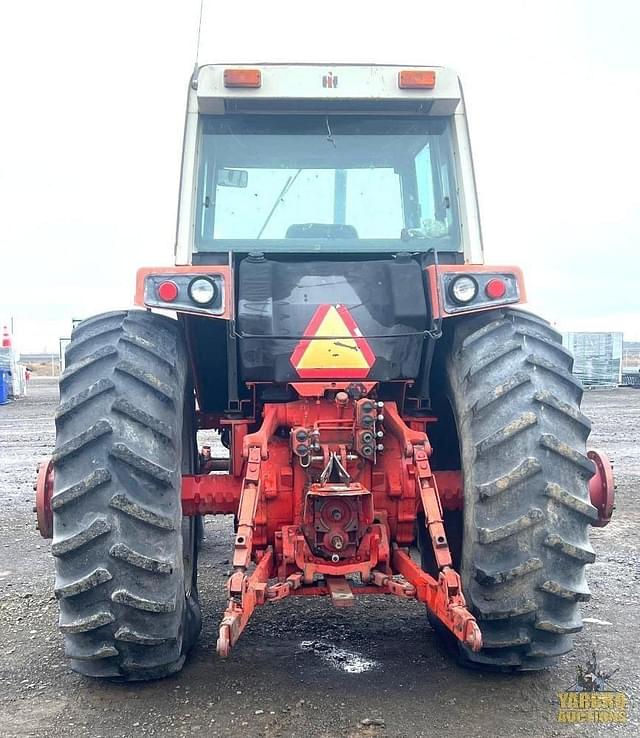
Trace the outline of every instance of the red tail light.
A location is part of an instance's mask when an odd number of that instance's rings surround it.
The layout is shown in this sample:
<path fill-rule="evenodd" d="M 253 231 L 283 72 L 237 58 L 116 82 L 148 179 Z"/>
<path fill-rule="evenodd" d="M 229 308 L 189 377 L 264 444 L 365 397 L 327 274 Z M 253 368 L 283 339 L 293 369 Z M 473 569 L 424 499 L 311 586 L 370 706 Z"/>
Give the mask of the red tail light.
<path fill-rule="evenodd" d="M 495 278 L 488 281 L 485 287 L 485 292 L 487 296 L 491 299 L 499 299 L 505 296 L 507 290 L 507 286 L 504 280 L 497 278 Z"/>
<path fill-rule="evenodd" d="M 176 284 L 172 280 L 168 280 L 160 283 L 157 288 L 157 292 L 158 296 L 162 301 L 167 302 L 173 302 L 177 298 L 178 294 L 178 288 Z"/>

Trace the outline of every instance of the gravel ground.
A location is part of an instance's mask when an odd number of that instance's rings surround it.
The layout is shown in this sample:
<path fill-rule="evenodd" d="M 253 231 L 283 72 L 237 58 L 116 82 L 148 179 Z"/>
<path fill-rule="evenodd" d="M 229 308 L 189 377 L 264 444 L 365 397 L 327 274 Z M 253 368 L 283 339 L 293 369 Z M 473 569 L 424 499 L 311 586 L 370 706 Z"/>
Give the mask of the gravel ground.
<path fill-rule="evenodd" d="M 587 623 L 577 638 L 575 651 L 551 671 L 521 676 L 484 675 L 459 669 L 441 650 L 419 605 L 386 598 L 363 598 L 352 609 L 336 611 L 327 601 L 288 600 L 259 609 L 228 661 L 215 656 L 215 635 L 224 604 L 224 587 L 233 533 L 230 519 L 210 519 L 199 570 L 204 625 L 198 646 L 180 675 L 156 683 L 128 686 L 90 681 L 71 672 L 64 658 L 53 591 L 53 565 L 48 542 L 40 538 L 34 527 L 32 488 L 37 461 L 51 452 L 54 439 L 53 414 L 58 394 L 52 381 L 33 380 L 28 398 L 0 407 L 0 484 L 4 505 L 0 519 L 0 736 L 90 736 L 94 738 L 141 736 L 311 736 L 315 738 L 449 735 L 462 738 L 502 736 L 639 736 L 638 705 L 640 559 L 637 546 L 640 512 L 640 390 L 621 390 L 587 392 L 583 408 L 595 423 L 590 445 L 605 448 L 616 462 L 618 502 L 614 520 L 606 529 L 594 529 L 592 539 L 599 558 L 588 572 L 593 598 L 583 609 L 583 615 L 605 623 Z M 577 664 L 584 663 L 594 647 L 605 667 L 619 669 L 611 683 L 628 694 L 630 719 L 626 726 L 561 725 L 556 719 L 556 694 L 574 684 Z"/>

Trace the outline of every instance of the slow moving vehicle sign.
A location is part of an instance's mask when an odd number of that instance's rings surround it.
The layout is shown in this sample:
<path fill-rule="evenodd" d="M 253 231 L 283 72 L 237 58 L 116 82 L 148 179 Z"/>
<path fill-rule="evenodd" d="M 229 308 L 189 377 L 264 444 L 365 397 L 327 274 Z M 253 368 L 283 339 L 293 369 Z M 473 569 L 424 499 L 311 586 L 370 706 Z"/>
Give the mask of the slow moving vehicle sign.
<path fill-rule="evenodd" d="M 316 379 L 326 377 L 329 372 L 334 379 L 361 379 L 367 377 L 375 361 L 375 357 L 368 343 L 361 333 L 349 310 L 343 305 L 321 305 L 316 311 L 304 332 L 304 336 L 308 337 L 301 340 L 291 356 L 291 362 L 301 378 L 308 379 Z"/>

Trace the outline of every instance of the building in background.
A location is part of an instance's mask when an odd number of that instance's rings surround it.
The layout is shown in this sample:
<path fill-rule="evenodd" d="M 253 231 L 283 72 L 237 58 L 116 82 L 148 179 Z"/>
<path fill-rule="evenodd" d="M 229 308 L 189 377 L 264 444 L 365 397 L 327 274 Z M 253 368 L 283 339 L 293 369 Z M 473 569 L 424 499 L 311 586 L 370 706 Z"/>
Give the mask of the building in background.
<path fill-rule="evenodd" d="M 563 343 L 573 354 L 575 358 L 573 372 L 576 377 L 580 379 L 585 387 L 615 387 L 622 383 L 623 334 L 619 332 L 571 332 L 563 334 Z"/>
<path fill-rule="evenodd" d="M 625 341 L 623 345 L 622 374 L 622 385 L 628 387 L 640 388 L 640 341 L 629 342 Z"/>
<path fill-rule="evenodd" d="M 625 341 L 623 344 L 623 371 L 631 371 L 635 370 L 637 373 L 640 369 L 640 341 Z"/>

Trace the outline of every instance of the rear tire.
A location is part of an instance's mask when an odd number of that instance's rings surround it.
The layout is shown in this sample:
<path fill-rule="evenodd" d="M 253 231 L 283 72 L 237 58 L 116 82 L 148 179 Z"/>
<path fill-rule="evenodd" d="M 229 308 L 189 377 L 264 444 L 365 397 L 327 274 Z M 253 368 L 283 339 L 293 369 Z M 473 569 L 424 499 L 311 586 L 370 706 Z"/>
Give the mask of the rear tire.
<path fill-rule="evenodd" d="M 595 554 L 588 541 L 588 527 L 598 514 L 589 501 L 588 482 L 594 470 L 585 448 L 591 422 L 579 410 L 583 387 L 571 374 L 573 359 L 561 343 L 560 335 L 540 318 L 521 311 L 506 310 L 458 320 L 446 365 L 449 396 L 457 426 L 464 483 L 464 504 L 460 567 L 465 597 L 482 630 L 484 647 L 475 654 L 436 623 L 436 630 L 455 647 L 464 666 L 494 670 L 535 670 L 544 669 L 573 648 L 573 635 L 583 628 L 577 605 L 590 597 L 585 575 L 585 564 L 594 562 Z M 420 536 L 423 550 L 427 538 Z"/>
<path fill-rule="evenodd" d="M 65 638 L 65 651 L 75 671 L 89 676 L 127 680 L 144 680 L 164 677 L 180 670 L 199 633 L 201 622 L 196 586 L 197 550 L 196 522 L 181 516 L 181 473 L 193 473 L 195 460 L 194 402 L 181 327 L 175 320 L 143 311 L 105 313 L 84 321 L 76 328 L 66 353 L 67 367 L 60 380 L 60 405 L 56 414 L 57 439 L 53 458 L 55 470 L 52 504 L 54 520 L 53 554 L 57 565 L 55 591 L 60 603 L 60 628 Z"/>

